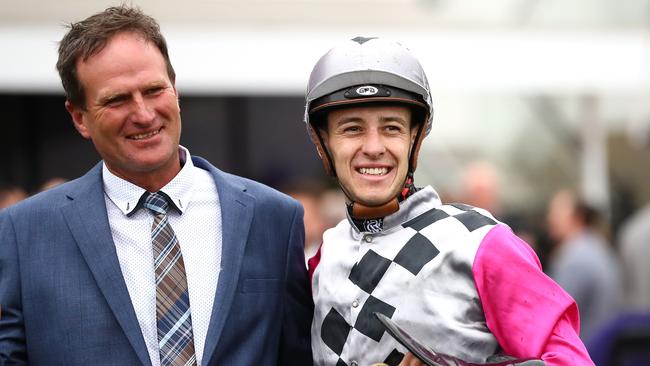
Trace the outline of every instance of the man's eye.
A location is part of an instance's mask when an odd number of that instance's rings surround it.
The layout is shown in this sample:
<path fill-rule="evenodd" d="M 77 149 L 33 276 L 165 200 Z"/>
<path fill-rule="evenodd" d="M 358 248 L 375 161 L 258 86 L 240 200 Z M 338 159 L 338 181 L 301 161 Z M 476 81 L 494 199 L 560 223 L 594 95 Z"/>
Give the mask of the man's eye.
<path fill-rule="evenodd" d="M 356 126 L 348 126 L 343 129 L 344 132 L 357 132 L 361 130 L 360 127 Z"/>
<path fill-rule="evenodd" d="M 156 95 L 162 92 L 165 89 L 162 87 L 156 87 L 154 88 L 146 89 L 145 94 L 150 95 Z"/>
<path fill-rule="evenodd" d="M 114 106 L 118 105 L 126 100 L 126 97 L 121 96 L 118 96 L 105 100 L 104 105 L 109 106 Z"/>

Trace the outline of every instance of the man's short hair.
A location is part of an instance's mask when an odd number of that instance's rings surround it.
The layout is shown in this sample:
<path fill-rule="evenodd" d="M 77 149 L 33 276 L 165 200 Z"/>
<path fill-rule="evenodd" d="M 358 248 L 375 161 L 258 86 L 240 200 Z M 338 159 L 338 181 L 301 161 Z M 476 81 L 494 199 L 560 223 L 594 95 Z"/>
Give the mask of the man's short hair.
<path fill-rule="evenodd" d="M 170 61 L 166 42 L 160 31 L 160 27 L 156 20 L 142 12 L 139 8 L 123 5 L 108 8 L 79 22 L 68 24 L 69 30 L 60 42 L 58 52 L 59 56 L 56 66 L 61 79 L 67 100 L 77 107 L 85 108 L 85 93 L 77 72 L 77 60 L 85 61 L 90 57 L 100 52 L 114 35 L 123 32 L 132 32 L 138 34 L 145 40 L 154 44 L 160 51 L 165 61 L 168 75 L 171 81 L 175 82 L 175 72 Z"/>

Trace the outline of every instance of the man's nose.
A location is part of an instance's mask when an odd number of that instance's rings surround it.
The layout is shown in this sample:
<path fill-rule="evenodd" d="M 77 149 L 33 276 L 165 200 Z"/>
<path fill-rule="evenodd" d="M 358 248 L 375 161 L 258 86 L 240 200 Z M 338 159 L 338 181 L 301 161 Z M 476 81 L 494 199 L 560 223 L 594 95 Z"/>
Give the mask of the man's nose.
<path fill-rule="evenodd" d="M 386 148 L 382 137 L 379 131 L 373 130 L 367 131 L 367 133 L 363 141 L 362 151 L 365 154 L 372 157 L 377 157 L 383 154 L 386 150 Z"/>
<path fill-rule="evenodd" d="M 146 99 L 140 94 L 136 94 L 133 98 L 133 104 L 130 116 L 133 122 L 138 123 L 149 123 L 155 118 L 155 114 L 153 109 L 148 103 Z"/>

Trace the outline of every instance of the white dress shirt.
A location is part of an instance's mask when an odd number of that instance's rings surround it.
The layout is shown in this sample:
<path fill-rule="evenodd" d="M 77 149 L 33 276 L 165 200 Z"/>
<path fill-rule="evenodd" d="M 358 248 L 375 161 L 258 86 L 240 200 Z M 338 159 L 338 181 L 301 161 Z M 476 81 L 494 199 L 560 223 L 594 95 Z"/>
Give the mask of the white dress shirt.
<path fill-rule="evenodd" d="M 201 364 L 206 336 L 213 306 L 221 265 L 222 239 L 222 228 L 220 204 L 215 183 L 210 173 L 193 165 L 188 150 L 181 146 L 180 151 L 182 168 L 175 178 L 160 190 L 166 194 L 173 200 L 177 210 L 170 205 L 167 214 L 171 225 L 179 241 L 186 270 L 197 364 Z M 103 168 L 103 179 L 106 204 L 109 222 L 121 269 L 148 351 L 153 366 L 160 366 L 157 331 L 156 312 L 156 293 L 151 234 L 153 215 L 145 208 L 133 212 L 145 189 L 131 183 L 111 173 L 104 163 Z"/>

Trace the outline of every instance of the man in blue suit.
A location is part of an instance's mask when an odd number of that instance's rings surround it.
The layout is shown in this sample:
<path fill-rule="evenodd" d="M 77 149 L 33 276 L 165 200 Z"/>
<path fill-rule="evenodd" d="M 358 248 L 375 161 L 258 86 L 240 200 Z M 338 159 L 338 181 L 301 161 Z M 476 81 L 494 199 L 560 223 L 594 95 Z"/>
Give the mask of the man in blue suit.
<path fill-rule="evenodd" d="M 132 7 L 113 7 L 72 25 L 61 42 L 57 66 L 68 98 L 65 104 L 80 135 L 91 140 L 103 160 L 83 176 L 0 212 L 0 365 L 311 365 L 310 334 L 313 307 L 303 255 L 303 210 L 297 202 L 261 184 L 222 172 L 179 145 L 181 122 L 174 74 L 164 39 L 155 20 Z"/>

